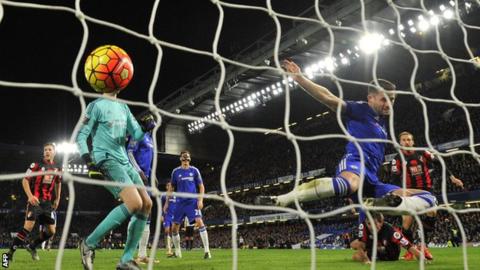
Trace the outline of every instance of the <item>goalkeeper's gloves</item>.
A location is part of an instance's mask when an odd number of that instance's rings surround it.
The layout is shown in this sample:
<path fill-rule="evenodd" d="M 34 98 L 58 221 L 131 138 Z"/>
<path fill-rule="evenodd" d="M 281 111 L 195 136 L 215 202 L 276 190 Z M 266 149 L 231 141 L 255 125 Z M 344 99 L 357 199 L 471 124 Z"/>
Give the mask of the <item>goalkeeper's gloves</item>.
<path fill-rule="evenodd" d="M 83 155 L 82 156 L 83 161 L 84 160 L 87 165 L 88 169 L 88 174 L 89 178 L 101 180 L 105 179 L 104 178 L 104 176 L 100 169 L 98 168 L 96 164 L 91 158 L 89 154 L 85 154 Z"/>
<path fill-rule="evenodd" d="M 143 116 L 140 119 L 139 123 L 141 127 L 144 132 L 148 132 L 152 130 L 156 125 L 155 119 L 153 115 L 151 114 L 147 114 Z"/>

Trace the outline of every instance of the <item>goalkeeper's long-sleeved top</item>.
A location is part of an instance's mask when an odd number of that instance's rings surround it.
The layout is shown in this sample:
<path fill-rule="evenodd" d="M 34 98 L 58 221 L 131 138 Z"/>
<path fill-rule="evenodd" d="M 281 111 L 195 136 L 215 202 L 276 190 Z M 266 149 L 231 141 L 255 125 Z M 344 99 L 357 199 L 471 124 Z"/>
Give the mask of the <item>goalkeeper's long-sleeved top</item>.
<path fill-rule="evenodd" d="M 98 164 L 107 159 L 114 159 L 123 164 L 130 163 L 126 151 L 125 146 L 127 131 L 134 140 L 142 140 L 144 133 L 138 123 L 133 116 L 126 104 L 117 101 L 104 98 L 99 98 L 90 103 L 87 107 L 84 122 L 77 136 L 76 141 L 79 147 L 80 156 L 89 153 L 87 142 L 88 135 L 92 135 L 92 149 L 91 156 L 94 161 Z"/>

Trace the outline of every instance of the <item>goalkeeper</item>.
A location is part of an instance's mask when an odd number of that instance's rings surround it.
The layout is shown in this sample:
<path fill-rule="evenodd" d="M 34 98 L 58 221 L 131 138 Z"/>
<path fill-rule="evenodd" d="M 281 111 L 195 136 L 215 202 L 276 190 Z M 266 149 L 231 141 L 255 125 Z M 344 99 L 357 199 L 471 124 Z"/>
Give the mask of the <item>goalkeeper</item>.
<path fill-rule="evenodd" d="M 289 193 L 278 196 L 260 196 L 256 198 L 256 204 L 273 204 L 279 206 L 286 206 L 292 204 L 297 197 L 300 202 L 317 200 L 337 196 L 341 197 L 351 195 L 357 192 L 361 181 L 360 172 L 362 166 L 364 167 L 363 196 L 372 197 L 376 199 L 366 201 L 367 205 L 376 206 L 388 206 L 397 208 L 394 214 L 400 214 L 409 210 L 420 211 L 436 205 L 436 199 L 430 192 L 412 189 L 403 190 L 397 186 L 380 182 L 377 173 L 384 159 L 384 142 L 374 142 L 359 142 L 360 147 L 358 150 L 353 142 L 349 142 L 346 147 L 346 153 L 338 165 L 335 177 L 326 177 L 314 180 L 300 185 Z M 387 99 L 393 104 L 395 99 L 395 85 L 387 80 L 379 79 L 378 82 L 385 92 L 373 86 L 368 88 L 367 102 L 359 101 L 345 101 L 332 94 L 328 89 L 311 81 L 302 75 L 299 66 L 292 61 L 286 59 L 282 64 L 286 71 L 293 74 L 293 79 L 311 95 L 332 110 L 336 111 L 339 107 L 347 121 L 346 126 L 349 134 L 359 139 L 387 140 L 386 119 L 392 109 Z M 363 152 L 364 163 L 361 163 L 359 150 Z M 359 221 L 363 221 L 364 217 L 363 212 Z"/>
<path fill-rule="evenodd" d="M 127 187 L 111 186 L 106 187 L 113 195 L 115 199 L 120 198 L 123 203 L 114 208 L 86 239 L 81 239 L 80 248 L 84 269 L 93 269 L 94 250 L 106 234 L 130 218 L 124 252 L 116 269 L 141 269 L 132 258 L 137 247 L 152 207 L 152 202 L 145 189 L 138 189 L 134 185 L 144 185 L 140 175 L 130 163 L 125 148 L 127 133 L 131 135 L 132 139 L 139 141 L 144 137 L 145 132 L 152 130 L 155 125 L 154 120 L 145 122 L 140 126 L 131 113 L 127 105 L 116 100 L 119 90 L 111 93 L 104 93 L 104 97 L 94 100 L 87 107 L 84 121 L 76 139 L 82 157 L 88 166 L 88 174 L 91 178 L 132 185 Z M 90 153 L 87 144 L 87 139 L 91 134 L 92 140 L 92 150 Z"/>

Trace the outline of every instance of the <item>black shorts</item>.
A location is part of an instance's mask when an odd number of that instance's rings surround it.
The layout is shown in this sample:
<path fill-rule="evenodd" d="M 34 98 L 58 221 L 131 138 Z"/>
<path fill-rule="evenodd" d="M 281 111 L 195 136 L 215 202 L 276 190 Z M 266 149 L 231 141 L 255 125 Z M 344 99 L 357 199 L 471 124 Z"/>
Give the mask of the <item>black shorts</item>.
<path fill-rule="evenodd" d="M 387 247 L 384 251 L 380 252 L 379 250 L 377 253 L 377 260 L 382 261 L 395 261 L 399 260 L 400 250 L 401 249 L 397 248 Z M 370 260 L 371 260 L 372 252 L 371 250 L 368 250 L 367 254 Z"/>
<path fill-rule="evenodd" d="M 48 201 L 41 201 L 38 206 L 34 206 L 29 203 L 27 204 L 26 215 L 26 220 L 33 221 L 37 221 L 39 224 L 44 225 L 54 225 L 56 222 L 55 212 L 52 205 L 52 202 Z"/>

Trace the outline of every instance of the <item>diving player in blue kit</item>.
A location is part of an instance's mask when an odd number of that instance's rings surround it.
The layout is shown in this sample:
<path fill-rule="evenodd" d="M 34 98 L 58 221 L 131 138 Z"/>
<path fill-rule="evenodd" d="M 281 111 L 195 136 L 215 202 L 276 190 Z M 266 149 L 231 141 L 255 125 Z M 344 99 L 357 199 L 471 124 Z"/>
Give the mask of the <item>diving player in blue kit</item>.
<path fill-rule="evenodd" d="M 277 196 L 260 196 L 256 198 L 256 204 L 271 204 L 279 206 L 286 206 L 294 203 L 296 196 L 300 202 L 312 201 L 336 196 L 341 197 L 355 194 L 358 190 L 361 181 L 360 174 L 361 166 L 364 166 L 363 196 L 377 198 L 372 200 L 367 200 L 367 205 L 395 207 L 397 216 L 410 210 L 420 211 L 437 205 L 436 199 L 430 192 L 413 189 L 402 189 L 397 186 L 381 182 L 377 175 L 384 158 L 385 144 L 381 142 L 358 142 L 363 153 L 364 163 L 361 163 L 359 150 L 350 140 L 346 147 L 346 153 L 338 165 L 335 177 L 323 177 L 300 185 L 289 193 Z M 299 66 L 292 61 L 284 60 L 283 67 L 286 71 L 292 74 L 292 78 L 313 97 L 335 112 L 339 106 L 346 120 L 346 126 L 349 134 L 358 139 L 387 139 L 386 120 L 392 109 L 387 99 L 393 104 L 395 99 L 395 85 L 387 80 L 377 79 L 384 91 L 372 86 L 368 88 L 367 102 L 359 101 L 345 101 L 334 95 L 326 88 L 313 82 L 302 75 Z"/>

